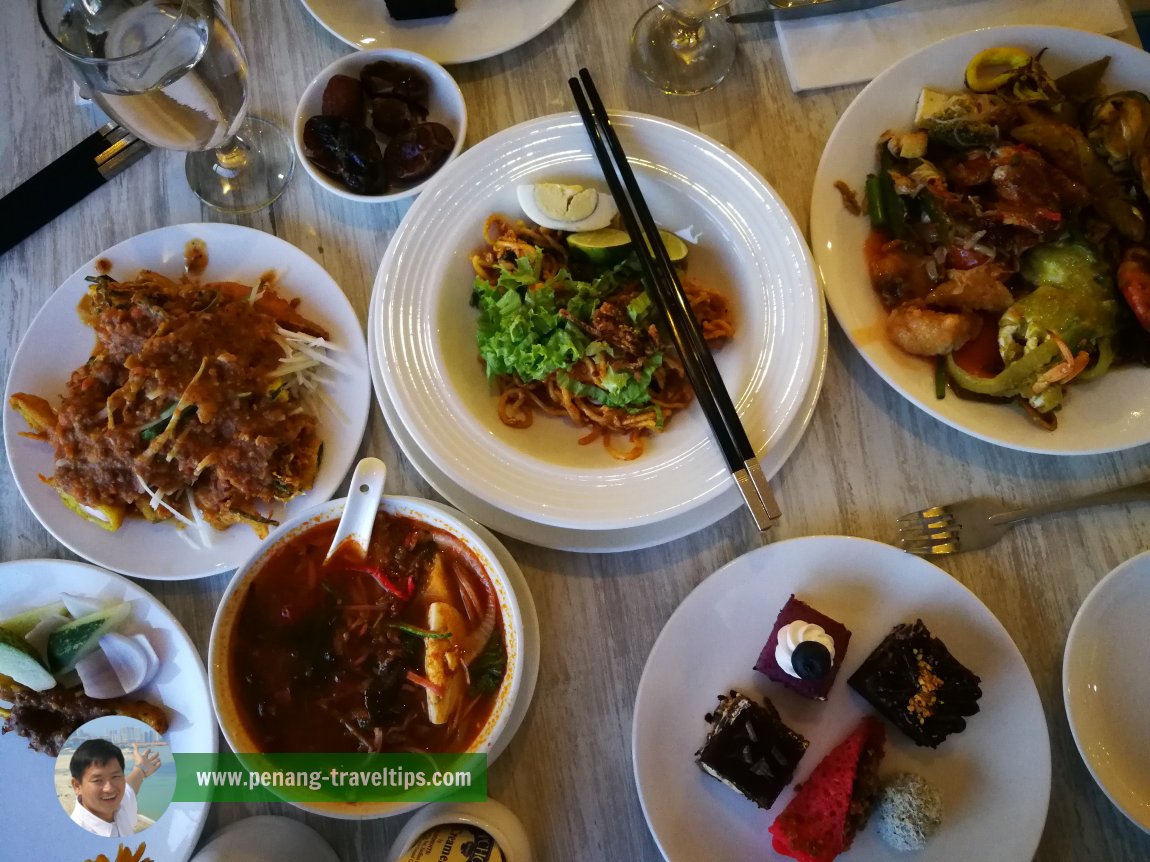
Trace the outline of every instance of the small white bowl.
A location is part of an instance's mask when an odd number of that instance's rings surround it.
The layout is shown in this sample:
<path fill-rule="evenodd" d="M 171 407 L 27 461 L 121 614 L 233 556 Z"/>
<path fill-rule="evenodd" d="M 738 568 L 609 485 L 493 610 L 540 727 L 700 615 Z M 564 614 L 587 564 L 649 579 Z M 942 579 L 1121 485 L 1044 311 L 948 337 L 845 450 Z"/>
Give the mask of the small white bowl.
<path fill-rule="evenodd" d="M 1150 675 L 1146 671 L 1150 655 L 1150 629 L 1146 622 L 1150 606 L 1150 552 L 1141 553 L 1116 568 L 1093 588 L 1077 613 L 1068 635 L 1063 664 L 1063 689 L 1069 725 L 1081 755 L 1095 780 L 1114 805 L 1134 823 L 1150 833 L 1150 734 L 1146 720 L 1150 712 Z"/>
<path fill-rule="evenodd" d="M 399 496 L 384 496 L 380 503 L 380 511 L 419 521 L 449 533 L 465 545 L 483 567 L 494 588 L 502 611 L 507 659 L 506 669 L 490 718 L 467 751 L 488 754 L 489 763 L 502 751 L 505 732 L 517 729 L 519 723 L 511 720 L 527 674 L 522 611 L 511 579 L 495 551 L 466 523 L 467 517 L 425 499 Z M 213 709 L 224 736 L 234 752 L 259 752 L 259 747 L 245 728 L 230 694 L 235 688 L 229 656 L 241 606 L 257 572 L 279 547 L 317 524 L 340 519 L 346 500 L 337 499 L 313 508 L 283 523 L 262 544 L 260 550 L 237 571 L 222 597 L 212 625 L 208 655 L 208 673 Z M 423 806 L 424 802 L 290 803 L 310 812 L 343 819 L 380 818 L 404 813 Z"/>
<path fill-rule="evenodd" d="M 454 79 L 443 67 L 424 55 L 400 49 L 378 49 L 352 53 L 333 62 L 310 82 L 297 105 L 293 128 L 293 141 L 299 161 L 313 180 L 328 191 L 350 200 L 374 203 L 394 201 L 416 195 L 433 176 L 461 152 L 467 128 L 467 112 L 462 92 Z M 309 118 L 321 114 L 323 92 L 332 77 L 341 74 L 357 78 L 364 67 L 382 60 L 395 62 L 418 70 L 429 82 L 429 111 L 427 121 L 440 123 L 452 132 L 456 142 L 444 163 L 433 173 L 417 183 L 400 187 L 381 195 L 364 195 L 355 193 L 315 166 L 305 155 L 303 145 L 303 128 Z M 375 132 L 382 148 L 386 147 L 387 137 Z"/>
<path fill-rule="evenodd" d="M 341 862 L 329 844 L 316 832 L 307 825 L 287 817 L 275 815 L 258 815 L 236 821 L 222 828 L 196 854 L 192 862 L 281 862 Z"/>

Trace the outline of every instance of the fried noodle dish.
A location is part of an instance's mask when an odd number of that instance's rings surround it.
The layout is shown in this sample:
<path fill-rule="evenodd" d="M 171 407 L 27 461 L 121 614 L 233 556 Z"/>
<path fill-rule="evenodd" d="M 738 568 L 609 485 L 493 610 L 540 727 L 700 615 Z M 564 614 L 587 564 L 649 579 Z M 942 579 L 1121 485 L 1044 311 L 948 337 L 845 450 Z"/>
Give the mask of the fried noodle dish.
<path fill-rule="evenodd" d="M 503 424 L 517 429 L 531 426 L 536 409 L 550 416 L 565 417 L 587 430 L 578 440 L 584 445 L 599 439 L 614 458 L 629 461 L 643 454 L 645 437 L 663 429 L 674 413 L 688 407 L 694 395 L 679 357 L 654 323 L 655 312 L 633 256 L 611 266 L 570 258 L 563 233 L 492 214 L 484 224 L 485 247 L 471 257 L 476 276 L 472 304 L 479 309 L 478 338 L 480 357 L 499 388 L 498 413 Z M 693 311 L 711 348 L 719 346 L 734 335 L 734 324 L 725 298 L 681 275 Z M 612 444 L 616 436 L 627 438 L 625 449 Z"/>
<path fill-rule="evenodd" d="M 1134 91 L 1099 95 L 1108 57 L 1055 79 L 1042 67 L 1041 58 L 1016 47 L 995 47 L 977 54 L 967 67 L 963 92 L 921 91 L 913 130 L 885 132 L 877 144 L 878 170 L 866 179 L 866 202 L 872 227 L 865 254 L 873 286 L 888 312 L 886 330 L 894 345 L 911 354 L 936 358 L 936 395 L 943 398 L 948 384 L 961 397 L 1019 402 L 1037 423 L 1053 431 L 1068 383 L 1101 377 L 1118 361 L 1145 361 L 1150 354 L 1150 251 L 1145 240 L 1150 184 L 1150 98 Z"/>
<path fill-rule="evenodd" d="M 24 435 L 50 443 L 55 452 L 55 473 L 40 479 L 54 487 L 67 507 L 105 529 L 116 530 L 128 515 L 155 521 L 173 519 L 193 529 L 179 532 L 195 546 L 210 544 L 211 526 L 220 531 L 236 523 L 247 523 L 262 537 L 275 523 L 270 507 L 290 500 L 313 486 L 323 452 L 315 407 L 324 400 L 322 367 L 339 367 L 327 354 L 331 345 L 323 328 L 298 312 L 298 300 L 287 301 L 276 292 L 271 272 L 255 286 L 231 282 L 201 283 L 187 275 L 177 281 L 153 271 L 143 271 L 130 281 L 118 281 L 107 275 L 94 276 L 79 309 L 82 320 L 96 331 L 97 344 L 88 362 L 74 371 L 58 406 L 35 394 L 18 393 L 9 400 L 33 429 Z"/>

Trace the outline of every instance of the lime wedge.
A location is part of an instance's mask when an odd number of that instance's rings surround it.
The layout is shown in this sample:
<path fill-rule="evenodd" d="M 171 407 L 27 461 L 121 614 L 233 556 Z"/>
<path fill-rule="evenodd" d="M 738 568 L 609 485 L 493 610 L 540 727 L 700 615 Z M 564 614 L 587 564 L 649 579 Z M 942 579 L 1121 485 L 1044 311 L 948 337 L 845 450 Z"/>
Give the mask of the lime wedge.
<path fill-rule="evenodd" d="M 612 265 L 621 261 L 630 253 L 631 241 L 627 232 L 613 228 L 602 228 L 602 229 L 571 234 L 567 238 L 568 247 L 582 254 L 590 262 L 603 265 Z"/>
<path fill-rule="evenodd" d="M 667 231 L 660 229 L 659 233 L 669 258 L 673 262 L 678 262 L 684 260 L 688 254 L 688 246 L 681 238 Z"/>
<path fill-rule="evenodd" d="M 631 241 L 629 235 L 624 231 L 613 228 L 604 228 L 599 230 L 575 233 L 567 237 L 568 246 L 582 254 L 585 258 L 593 263 L 604 265 L 613 265 L 623 260 L 631 250 Z M 660 237 L 671 261 L 678 262 L 686 258 L 688 254 L 688 246 L 680 237 L 663 230 L 659 230 Z"/>

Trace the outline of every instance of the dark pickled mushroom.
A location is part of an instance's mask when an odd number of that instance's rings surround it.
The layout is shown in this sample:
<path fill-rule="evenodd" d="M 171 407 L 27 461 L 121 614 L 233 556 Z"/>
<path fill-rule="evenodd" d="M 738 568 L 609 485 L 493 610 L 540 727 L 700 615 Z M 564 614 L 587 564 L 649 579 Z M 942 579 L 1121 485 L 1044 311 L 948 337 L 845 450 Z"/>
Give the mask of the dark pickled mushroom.
<path fill-rule="evenodd" d="M 416 125 L 392 138 L 385 151 L 384 156 L 388 176 L 394 181 L 408 183 L 422 180 L 431 174 L 445 162 L 455 144 L 454 135 L 444 126 L 433 121 Z"/>
<path fill-rule="evenodd" d="M 383 155 L 373 132 L 365 126 L 353 123 L 341 117 L 316 116 L 309 119 L 305 125 L 303 139 L 305 155 L 319 168 L 339 180 L 353 193 L 368 195 L 380 194 L 387 189 L 387 176 Z"/>
<path fill-rule="evenodd" d="M 420 105 L 415 105 L 398 98 L 388 96 L 373 98 L 371 102 L 371 110 L 372 124 L 376 130 L 390 137 L 400 133 L 425 120 L 427 115 L 427 109 Z"/>
<path fill-rule="evenodd" d="M 344 135 L 341 162 L 341 178 L 351 191 L 358 194 L 371 195 L 383 193 L 387 187 L 387 174 L 384 158 L 374 133 L 364 125 L 351 126 Z"/>
<path fill-rule="evenodd" d="M 306 121 L 303 131 L 302 140 L 304 154 L 312 163 L 325 172 L 337 176 L 339 172 L 339 131 L 345 121 L 338 117 L 314 116 Z"/>
<path fill-rule="evenodd" d="M 391 96 L 408 102 L 426 106 L 429 98 L 429 84 L 421 73 L 414 69 L 391 61 L 382 60 L 365 66 L 360 73 L 360 79 L 366 92 L 369 97 Z"/>
<path fill-rule="evenodd" d="M 355 123 L 364 124 L 366 119 L 366 105 L 362 85 L 358 79 L 347 75 L 334 75 L 327 84 L 322 95 L 322 115 L 341 117 Z"/>

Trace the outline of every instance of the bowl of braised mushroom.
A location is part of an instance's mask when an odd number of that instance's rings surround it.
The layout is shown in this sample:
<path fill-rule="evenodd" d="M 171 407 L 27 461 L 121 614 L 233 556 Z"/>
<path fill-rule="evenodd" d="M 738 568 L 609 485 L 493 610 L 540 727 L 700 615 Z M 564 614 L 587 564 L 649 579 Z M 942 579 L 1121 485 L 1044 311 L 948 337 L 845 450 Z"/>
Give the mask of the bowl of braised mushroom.
<path fill-rule="evenodd" d="M 296 111 L 293 138 L 300 160 L 309 175 L 323 187 L 348 199 L 372 202 L 392 201 L 417 194 L 431 176 L 461 151 L 466 131 L 466 107 L 458 84 L 444 68 L 423 55 L 397 48 L 356 52 L 338 59 L 316 76 L 304 92 Z"/>

